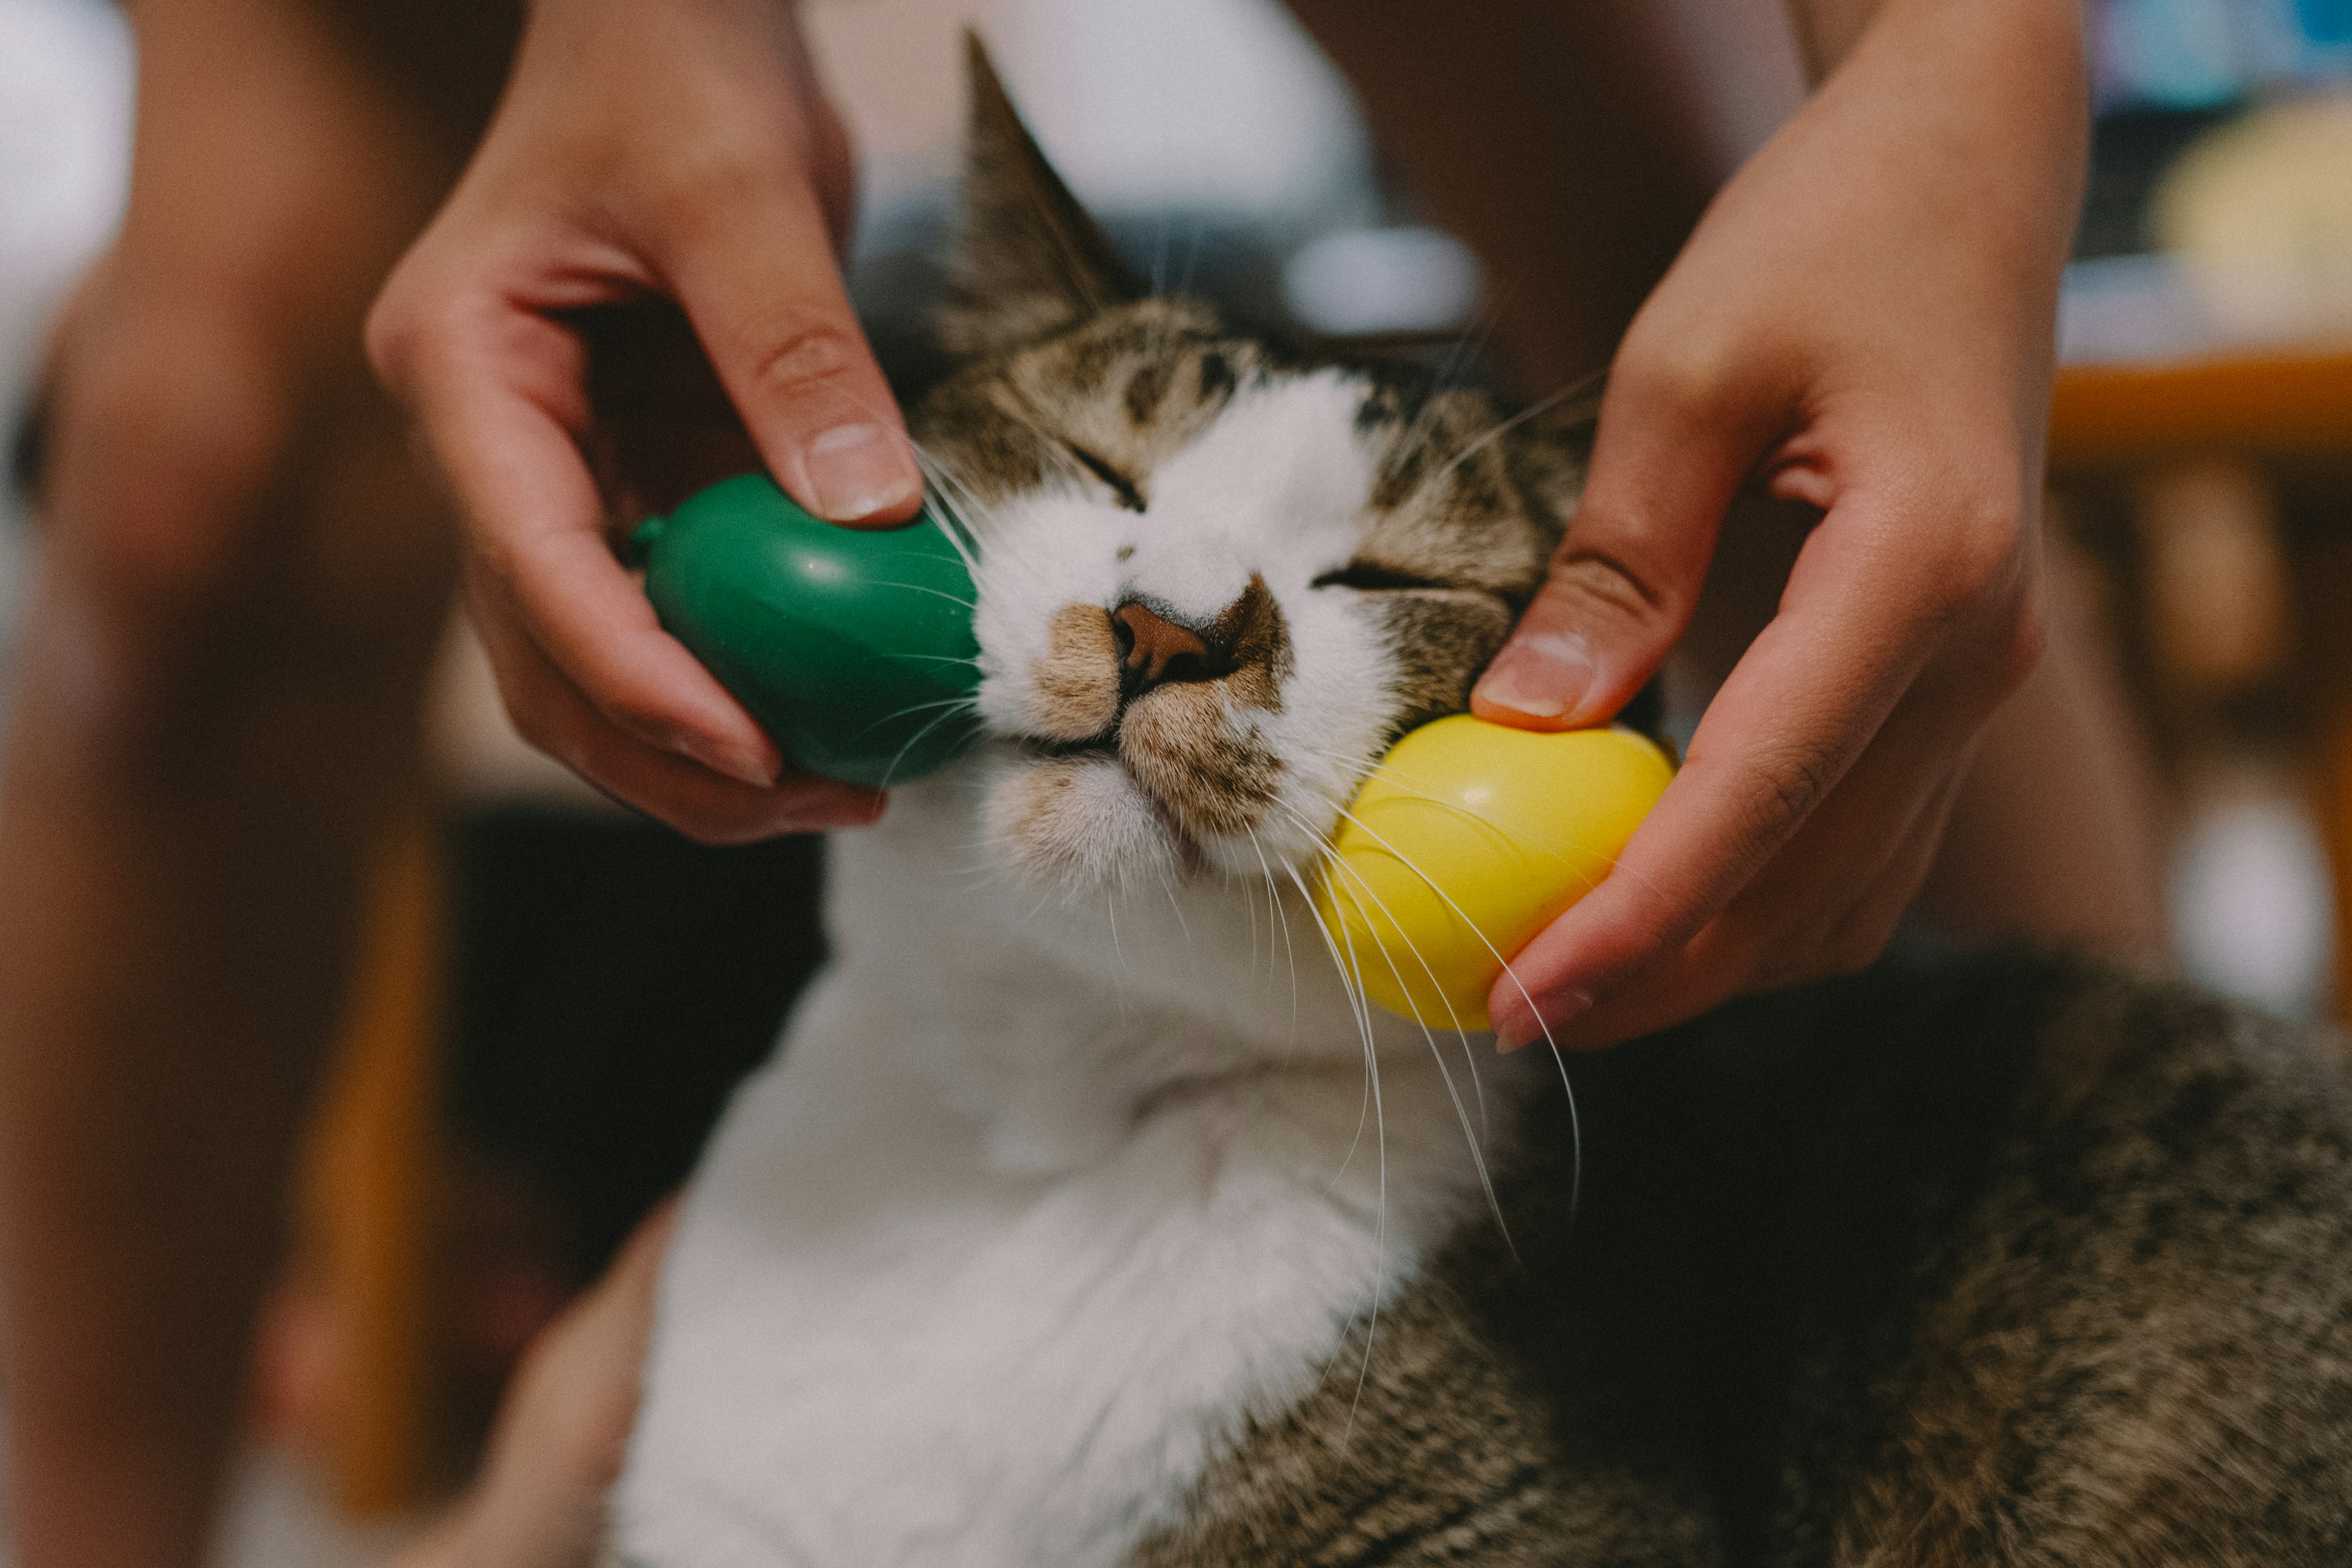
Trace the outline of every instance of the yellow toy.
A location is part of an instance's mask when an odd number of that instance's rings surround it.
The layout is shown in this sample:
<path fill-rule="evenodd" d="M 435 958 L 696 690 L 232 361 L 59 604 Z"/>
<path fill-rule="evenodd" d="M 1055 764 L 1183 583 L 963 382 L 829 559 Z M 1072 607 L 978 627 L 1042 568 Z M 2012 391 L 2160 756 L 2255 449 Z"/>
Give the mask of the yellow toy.
<path fill-rule="evenodd" d="M 1434 1028 L 1480 1030 L 1489 1027 L 1486 1000 L 1502 963 L 1601 880 L 1673 776 L 1673 763 L 1655 742 L 1622 728 L 1538 733 L 1461 715 L 1442 719 L 1406 734 L 1368 778 L 1337 832 L 1316 893 L 1316 913 L 1373 1001 Z"/>

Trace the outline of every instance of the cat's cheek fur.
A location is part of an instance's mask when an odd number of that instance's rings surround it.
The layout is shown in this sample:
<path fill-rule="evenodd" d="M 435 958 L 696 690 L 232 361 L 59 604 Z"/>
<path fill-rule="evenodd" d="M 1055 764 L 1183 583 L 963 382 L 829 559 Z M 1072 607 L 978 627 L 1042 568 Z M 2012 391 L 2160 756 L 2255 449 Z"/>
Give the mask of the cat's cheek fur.
<path fill-rule="evenodd" d="M 1042 893 L 1068 893 L 1181 875 L 1188 869 L 1177 841 L 1161 822 L 1151 802 L 1112 761 L 1072 758 L 998 763 L 989 767 L 983 831 L 994 853 L 1019 868 Z"/>
<path fill-rule="evenodd" d="M 1124 541 L 1105 524 L 1098 508 L 1076 496 L 1049 491 L 1005 502 L 971 524 L 983 544 L 975 585 L 974 629 L 982 679 L 977 696 L 982 721 L 997 733 L 1076 741 L 1096 731 L 1077 728 L 1071 703 L 1100 705 L 1100 688 L 1087 680 L 1083 663 L 1089 650 L 1107 660 L 1111 675 L 1110 704 L 1116 705 L 1116 644 L 1075 635 L 1073 611 L 1107 610 L 1116 602 L 1120 573 L 1117 554 Z"/>

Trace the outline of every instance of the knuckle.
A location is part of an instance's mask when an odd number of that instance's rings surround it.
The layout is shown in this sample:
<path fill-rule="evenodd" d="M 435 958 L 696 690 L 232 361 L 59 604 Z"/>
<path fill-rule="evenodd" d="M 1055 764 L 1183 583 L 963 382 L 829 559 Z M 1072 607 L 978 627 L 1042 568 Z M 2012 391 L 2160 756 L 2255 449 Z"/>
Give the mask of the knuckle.
<path fill-rule="evenodd" d="M 1647 623 L 1672 616 L 1673 609 L 1664 590 L 1634 565 L 1604 546 L 1571 538 L 1555 556 L 1550 580 L 1557 589 L 1570 593 L 1585 608 L 1597 607 L 1610 616 L 1633 623 Z"/>
<path fill-rule="evenodd" d="M 276 396 L 215 396 L 177 380 L 131 373 L 87 387 L 66 406 L 54 506 L 56 524 L 68 542 L 68 559 L 100 600 L 135 606 L 163 616 L 220 609 L 249 582 L 288 462 L 291 436 Z"/>
<path fill-rule="evenodd" d="M 638 156 L 652 159 L 629 174 L 628 184 L 644 193 L 646 214 L 687 244 L 694 244 L 725 226 L 748 205 L 770 199 L 777 188 L 780 174 L 793 165 L 788 150 L 760 129 L 735 122 L 705 125 L 693 136 L 664 139 L 643 149 Z"/>
<path fill-rule="evenodd" d="M 813 388 L 838 383 L 853 371 L 859 360 L 859 350 L 847 331 L 836 323 L 802 319 L 788 319 L 772 324 L 763 339 L 768 344 L 756 360 L 756 373 L 761 385 L 785 398 L 804 395 Z"/>
<path fill-rule="evenodd" d="M 1938 603 L 1953 611 L 1981 601 L 1988 596 L 2012 590 L 2019 581 L 2024 559 L 2024 527 L 2020 510 L 2012 503 L 1982 505 L 1963 510 L 1949 525 L 1929 559 L 1933 563 L 1929 577 Z"/>
<path fill-rule="evenodd" d="M 1612 380 L 1622 380 L 1643 402 L 1686 421 L 1702 421 L 1733 400 L 1737 383 L 1737 363 L 1728 344 L 1715 335 L 1696 333 L 1662 334 L 1642 331 L 1639 323 L 1628 335 Z"/>
<path fill-rule="evenodd" d="M 1765 760 L 1757 803 L 1759 823 L 1775 827 L 1798 821 L 1808 816 L 1829 788 L 1833 774 L 1826 748 L 1811 742 L 1786 742 Z"/>
<path fill-rule="evenodd" d="M 1787 834 L 1810 816 L 1836 779 L 1835 759 L 1827 742 L 1802 737 L 1789 737 L 1756 755 L 1745 806 L 1745 826 L 1750 838 L 1759 844 L 1776 846 Z"/>
<path fill-rule="evenodd" d="M 442 345 L 462 341 L 466 334 L 457 299 L 432 294 L 428 285 L 414 281 L 406 274 L 396 274 L 371 307 L 362 327 L 362 346 L 370 367 L 381 383 L 398 395 L 406 396 Z"/>

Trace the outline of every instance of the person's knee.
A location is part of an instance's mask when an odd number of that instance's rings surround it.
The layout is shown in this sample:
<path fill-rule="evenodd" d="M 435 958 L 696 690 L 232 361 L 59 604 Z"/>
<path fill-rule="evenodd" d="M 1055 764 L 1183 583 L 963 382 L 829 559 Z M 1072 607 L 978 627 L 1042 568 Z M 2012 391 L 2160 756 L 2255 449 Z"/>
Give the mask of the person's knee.
<path fill-rule="evenodd" d="M 249 598 L 268 553 L 273 511 L 290 488 L 296 419 L 292 391 L 255 354 L 226 341 L 209 356 L 169 343 L 101 351 L 61 388 L 47 468 L 37 488 L 49 569 L 96 605 L 147 624 L 160 634 L 215 617 Z"/>
<path fill-rule="evenodd" d="M 259 702 L 383 702 L 416 679 L 446 590 L 446 532 L 389 416 L 348 389 L 322 395 L 229 333 L 178 325 L 70 367 L 37 500 L 46 562 L 21 671 L 86 749 L 133 757 L 236 726 Z"/>

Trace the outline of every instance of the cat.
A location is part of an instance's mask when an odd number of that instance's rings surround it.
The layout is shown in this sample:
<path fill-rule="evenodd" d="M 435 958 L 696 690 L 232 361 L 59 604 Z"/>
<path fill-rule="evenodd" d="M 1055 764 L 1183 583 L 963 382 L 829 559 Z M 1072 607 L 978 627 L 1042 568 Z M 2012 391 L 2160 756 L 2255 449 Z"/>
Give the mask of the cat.
<path fill-rule="evenodd" d="M 1366 767 L 1406 728 L 1456 710 L 1539 582 L 1582 473 L 1575 434 L 1410 368 L 1356 365 L 1234 331 L 1202 303 L 1146 295 L 1030 140 L 975 44 L 966 207 L 940 332 L 959 368 L 914 409 L 911 429 L 975 540 L 982 749 L 947 772 L 898 790 L 881 825 L 833 844 L 831 959 L 772 1060 L 737 1096 L 691 1184 L 663 1274 L 641 1413 L 612 1505 L 610 1555 L 638 1568 L 1184 1564 L 2279 1564 L 2352 1562 L 2352 1100 L 2327 1044 L 2174 989 L 2055 960 L 1938 957 L 1732 1005 L 1677 1031 L 1576 1062 L 1439 1034 L 1360 1005 L 1306 898 L 1326 838 Z"/>

